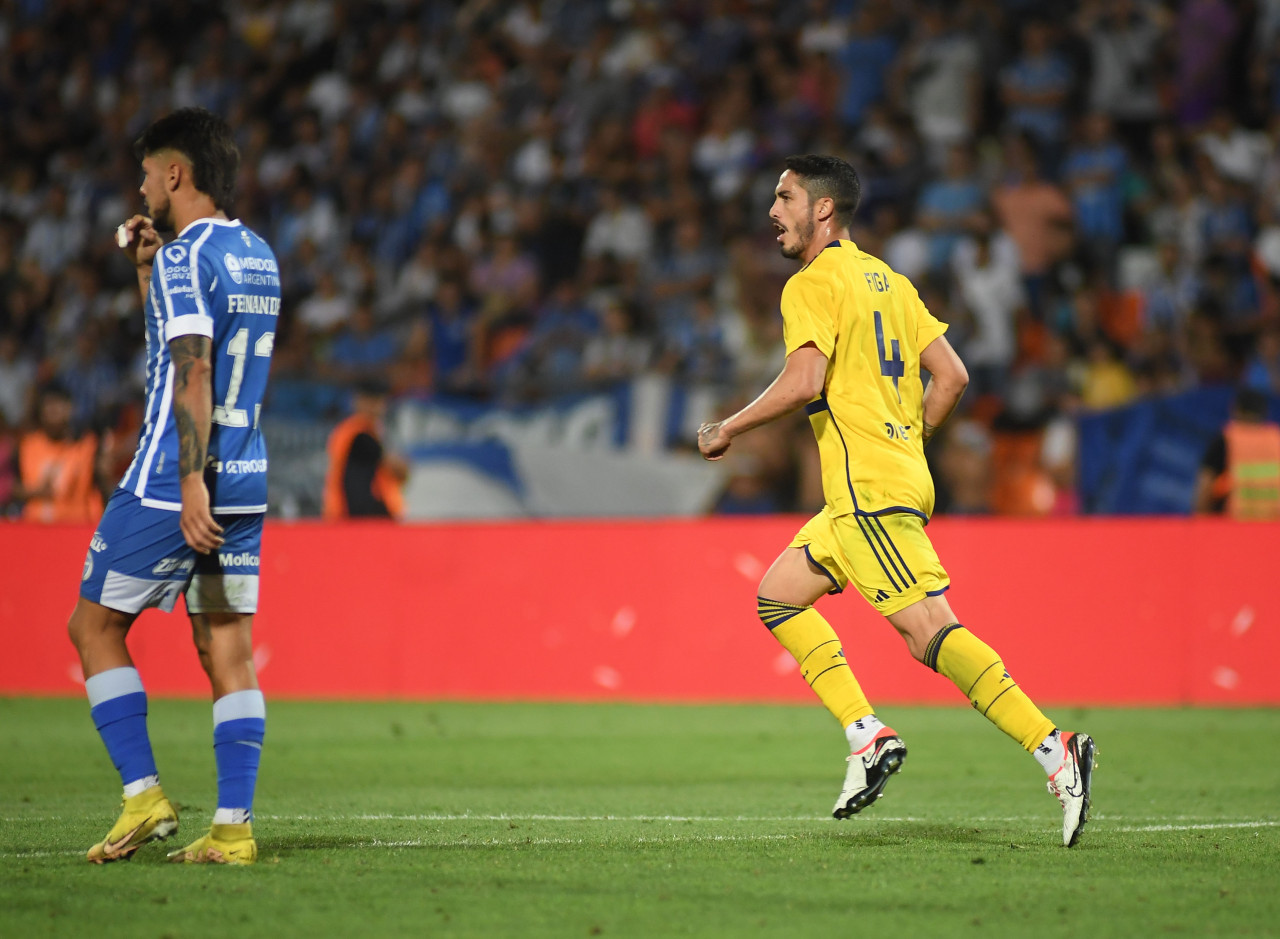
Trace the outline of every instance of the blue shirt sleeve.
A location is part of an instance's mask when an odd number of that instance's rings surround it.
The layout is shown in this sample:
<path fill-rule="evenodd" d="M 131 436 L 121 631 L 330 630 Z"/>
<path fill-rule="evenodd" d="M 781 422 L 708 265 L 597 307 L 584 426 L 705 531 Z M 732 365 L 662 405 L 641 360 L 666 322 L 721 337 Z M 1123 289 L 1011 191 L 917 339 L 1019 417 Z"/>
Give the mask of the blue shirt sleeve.
<path fill-rule="evenodd" d="M 214 323 L 207 301 L 210 286 L 215 276 L 209 264 L 198 257 L 193 257 L 191 248 L 182 241 L 164 246 L 155 256 L 151 286 L 164 321 L 164 337 L 166 342 L 183 335 L 200 335 L 212 338 L 214 333 Z"/>

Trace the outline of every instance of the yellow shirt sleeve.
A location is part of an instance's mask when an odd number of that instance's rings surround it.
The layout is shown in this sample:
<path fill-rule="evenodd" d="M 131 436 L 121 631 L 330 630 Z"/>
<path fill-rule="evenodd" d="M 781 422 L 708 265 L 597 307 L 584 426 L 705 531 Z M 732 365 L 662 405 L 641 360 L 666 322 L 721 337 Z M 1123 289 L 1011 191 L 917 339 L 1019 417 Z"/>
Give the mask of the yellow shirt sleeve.
<path fill-rule="evenodd" d="M 783 322 L 785 350 L 787 355 L 811 341 L 829 359 L 834 352 L 836 332 L 834 299 L 830 284 L 812 274 L 811 269 L 805 269 L 792 276 L 784 287 L 780 303 Z"/>
<path fill-rule="evenodd" d="M 945 333 L 949 327 L 931 314 L 920 298 L 917 290 L 905 276 L 895 275 L 896 279 L 895 288 L 907 298 L 907 308 L 915 322 L 917 349 L 922 351 L 937 338 Z"/>

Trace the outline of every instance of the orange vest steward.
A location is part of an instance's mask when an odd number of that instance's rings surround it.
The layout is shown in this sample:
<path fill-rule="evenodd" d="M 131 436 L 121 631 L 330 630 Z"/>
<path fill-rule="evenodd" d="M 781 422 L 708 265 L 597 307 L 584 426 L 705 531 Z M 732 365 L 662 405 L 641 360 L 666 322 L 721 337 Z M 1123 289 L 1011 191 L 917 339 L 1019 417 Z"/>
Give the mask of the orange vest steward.
<path fill-rule="evenodd" d="M 1257 520 L 1280 520 L 1280 426 L 1273 423 L 1249 423 L 1230 420 L 1225 429 L 1227 452 L 1227 474 L 1230 480 L 1230 487 L 1227 503 L 1227 513 L 1231 518 Z"/>
<path fill-rule="evenodd" d="M 339 519 L 348 517 L 348 513 L 343 482 L 344 473 L 352 444 L 359 434 L 366 433 L 378 439 L 379 435 L 375 422 L 364 415 L 356 414 L 350 416 L 336 426 L 330 435 L 327 443 L 328 467 L 323 498 L 323 516 L 327 519 Z M 402 518 L 404 509 L 403 498 L 400 482 L 384 468 L 380 467 L 375 474 L 373 484 L 373 494 L 385 504 L 392 518 Z"/>
<path fill-rule="evenodd" d="M 47 481 L 52 487 L 52 497 L 29 497 L 22 508 L 24 519 L 41 522 L 95 522 L 102 513 L 103 501 L 95 483 L 97 437 L 89 433 L 77 440 L 54 440 L 38 429 L 22 436 L 19 448 L 19 472 L 23 487 L 29 491 L 42 489 Z"/>

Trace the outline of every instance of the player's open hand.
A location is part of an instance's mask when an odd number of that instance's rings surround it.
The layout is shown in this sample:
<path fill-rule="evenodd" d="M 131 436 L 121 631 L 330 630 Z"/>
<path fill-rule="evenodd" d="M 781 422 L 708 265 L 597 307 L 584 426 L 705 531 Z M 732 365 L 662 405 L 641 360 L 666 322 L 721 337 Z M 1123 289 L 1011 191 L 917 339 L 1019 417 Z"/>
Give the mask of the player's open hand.
<path fill-rule="evenodd" d="M 154 227 L 151 218 L 139 214 L 133 216 L 119 226 L 116 231 L 116 240 L 118 246 L 135 266 L 146 266 L 151 264 L 155 254 L 163 244 L 163 240 Z"/>
<path fill-rule="evenodd" d="M 722 459 L 730 444 L 731 437 L 723 430 L 723 422 L 703 423 L 698 429 L 698 446 L 701 454 L 707 461 L 717 461 Z"/>
<path fill-rule="evenodd" d="M 201 554 L 207 554 L 223 545 L 224 540 L 222 536 L 223 528 L 216 522 L 211 513 L 208 489 L 199 473 L 191 473 L 182 479 L 182 506 L 180 518 L 180 528 L 187 544 Z"/>

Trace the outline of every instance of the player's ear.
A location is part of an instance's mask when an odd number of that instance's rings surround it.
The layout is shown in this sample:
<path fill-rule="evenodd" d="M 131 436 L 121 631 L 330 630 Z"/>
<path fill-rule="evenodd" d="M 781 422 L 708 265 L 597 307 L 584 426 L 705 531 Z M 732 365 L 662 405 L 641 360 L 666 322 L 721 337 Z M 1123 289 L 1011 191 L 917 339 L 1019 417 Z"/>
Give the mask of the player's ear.
<path fill-rule="evenodd" d="M 835 207 L 834 199 L 829 196 L 823 196 L 817 200 L 814 206 L 815 217 L 820 221 L 824 222 L 830 219 L 834 215 Z"/>
<path fill-rule="evenodd" d="M 188 171 L 188 167 L 179 159 L 176 156 L 169 159 L 166 169 L 166 188 L 171 192 L 177 191 L 181 184 L 184 176 Z"/>

